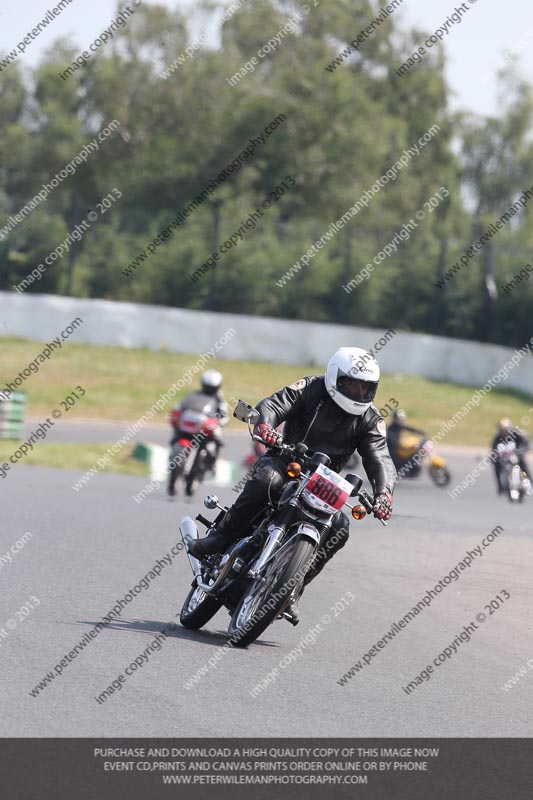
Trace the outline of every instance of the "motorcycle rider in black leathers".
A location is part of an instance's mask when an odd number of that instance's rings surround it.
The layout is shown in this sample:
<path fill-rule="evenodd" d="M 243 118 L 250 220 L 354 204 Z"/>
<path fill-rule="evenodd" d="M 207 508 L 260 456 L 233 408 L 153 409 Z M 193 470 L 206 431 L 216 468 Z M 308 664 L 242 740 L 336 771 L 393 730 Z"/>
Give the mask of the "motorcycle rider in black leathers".
<path fill-rule="evenodd" d="M 498 456 L 498 445 L 505 444 L 512 442 L 515 444 L 519 467 L 527 476 L 531 482 L 531 476 L 524 456 L 529 449 L 529 440 L 526 434 L 519 429 L 514 427 L 510 418 L 502 418 L 498 424 L 497 432 L 492 442 L 491 449 L 491 458 L 493 462 L 498 491 L 498 495 L 503 493 L 507 490 L 503 483 L 503 467 Z"/>
<path fill-rule="evenodd" d="M 392 515 L 392 501 L 396 472 L 387 448 L 385 422 L 372 402 L 378 388 L 380 371 L 376 360 L 361 348 L 339 348 L 328 363 L 325 376 L 316 375 L 304 378 L 262 400 L 257 406 L 260 415 L 253 429 L 267 447 L 273 447 L 283 439 L 275 428 L 284 422 L 283 442 L 288 443 L 304 442 L 311 452 L 323 452 L 331 458 L 331 469 L 340 472 L 355 450 L 359 453 L 374 492 L 374 517 L 387 521 Z M 277 500 L 288 478 L 286 468 L 291 457 L 266 453 L 258 461 L 242 492 L 214 531 L 208 537 L 189 543 L 189 551 L 197 558 L 221 552 L 234 542 L 248 534 L 251 525 L 262 515 L 270 499 Z M 349 519 L 340 510 L 335 517 L 327 539 L 319 550 L 311 569 L 306 575 L 304 584 L 309 583 L 322 569 L 330 558 L 347 543 L 349 532 Z M 297 611 L 294 603 L 291 612 L 297 621 Z"/>
<path fill-rule="evenodd" d="M 208 370 L 202 374 L 200 389 L 186 396 L 175 408 L 171 415 L 171 423 L 173 427 L 173 435 L 170 442 L 171 454 L 170 461 L 169 480 L 167 491 L 168 497 L 174 497 L 176 493 L 175 486 L 177 478 L 177 471 L 172 468 L 173 450 L 174 444 L 180 439 L 179 416 L 176 412 L 182 412 L 189 408 L 202 408 L 209 407 L 211 415 L 218 418 L 222 428 L 229 422 L 228 406 L 224 398 L 221 388 L 223 377 L 221 373 L 215 370 Z M 222 435 L 220 429 L 215 432 L 214 439 L 216 447 L 216 452 L 210 465 L 210 469 L 214 470 L 220 449 L 222 445 Z"/>

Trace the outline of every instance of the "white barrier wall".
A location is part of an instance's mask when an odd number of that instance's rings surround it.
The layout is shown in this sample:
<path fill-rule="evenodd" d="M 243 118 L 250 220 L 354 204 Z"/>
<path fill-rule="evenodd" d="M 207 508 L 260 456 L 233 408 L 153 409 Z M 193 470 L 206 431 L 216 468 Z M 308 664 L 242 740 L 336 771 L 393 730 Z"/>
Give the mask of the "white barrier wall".
<path fill-rule="evenodd" d="M 72 336 L 72 340 L 93 344 L 168 350 L 183 353 L 207 352 L 232 327 L 236 332 L 216 355 L 222 359 L 240 359 L 323 366 L 333 351 L 341 346 L 352 345 L 376 349 L 376 343 L 385 334 L 385 330 L 220 313 L 215 313 L 102 300 L 72 298 L 49 295 L 0 292 L 0 335 L 38 340 L 53 340 L 75 317 L 82 317 L 83 323 Z M 376 355 L 384 372 L 409 374 L 480 387 L 509 361 L 515 352 L 510 348 L 420 334 L 396 333 Z M 508 374 L 505 385 L 533 394 L 533 356 L 527 354 Z"/>

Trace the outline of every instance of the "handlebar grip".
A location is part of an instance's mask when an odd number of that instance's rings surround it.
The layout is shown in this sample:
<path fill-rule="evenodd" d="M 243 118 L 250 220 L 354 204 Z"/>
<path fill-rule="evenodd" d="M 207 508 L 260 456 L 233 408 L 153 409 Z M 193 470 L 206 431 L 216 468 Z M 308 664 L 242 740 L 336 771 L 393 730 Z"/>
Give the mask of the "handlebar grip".
<path fill-rule="evenodd" d="M 373 504 L 371 499 L 369 495 L 365 491 L 361 491 L 358 496 L 358 497 L 365 507 L 368 513 L 371 513 L 373 510 Z"/>
<path fill-rule="evenodd" d="M 267 445 L 261 437 L 254 434 L 252 434 L 252 440 L 258 442 L 262 444 L 269 449 L 274 449 L 276 448 L 282 450 L 288 450 L 293 449 L 293 445 L 286 444 L 282 442 L 278 444 L 272 445 Z"/>
<path fill-rule="evenodd" d="M 361 491 L 358 496 L 361 501 L 369 514 L 373 512 L 374 507 L 373 502 L 369 495 L 365 491 Z M 378 520 L 381 522 L 383 526 L 387 527 L 387 522 L 382 519 Z"/>

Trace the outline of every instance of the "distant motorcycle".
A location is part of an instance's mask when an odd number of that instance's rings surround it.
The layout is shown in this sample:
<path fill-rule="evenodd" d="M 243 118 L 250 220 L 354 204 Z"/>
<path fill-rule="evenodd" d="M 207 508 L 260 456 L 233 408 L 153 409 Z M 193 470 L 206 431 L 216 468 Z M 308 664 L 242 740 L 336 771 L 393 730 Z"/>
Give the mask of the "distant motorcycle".
<path fill-rule="evenodd" d="M 318 550 L 327 537 L 334 517 L 351 496 L 360 502 L 352 507 L 352 518 L 361 519 L 373 510 L 373 500 L 361 488 L 363 481 L 358 475 L 341 476 L 329 468 L 330 458 L 324 453 L 310 453 L 304 442 L 294 445 L 280 444 L 268 450 L 287 461 L 287 474 L 291 479 L 285 486 L 277 503 L 269 503 L 262 514 L 250 528 L 249 535 L 229 546 L 224 553 L 207 556 L 200 561 L 189 553 L 189 559 L 194 575 L 192 586 L 181 610 L 180 621 L 188 629 L 199 629 L 209 621 L 223 605 L 232 615 L 228 630 L 231 644 L 242 648 L 256 640 L 274 620 L 284 617 L 295 624 L 292 617 L 284 613 L 291 601 L 301 594 L 305 574 L 311 567 Z M 211 531 L 222 518 L 226 511 L 214 496 L 208 496 L 203 503 L 209 509 L 219 508 L 219 515 L 211 522 L 200 514 L 195 518 Z M 236 418 L 251 425 L 259 415 L 257 409 L 240 400 L 234 412 Z M 188 516 L 181 521 L 180 530 L 185 544 L 199 537 L 197 524 Z"/>
<path fill-rule="evenodd" d="M 522 471 L 519 462 L 519 455 L 515 442 L 502 442 L 497 445 L 496 450 L 496 455 L 498 466 L 498 477 L 502 493 L 506 493 L 511 502 L 522 502 L 527 494 L 531 493 L 531 483 L 526 473 Z"/>
<path fill-rule="evenodd" d="M 451 475 L 446 465 L 446 460 L 434 452 L 434 443 L 423 436 L 402 430 L 399 442 L 393 455 L 394 461 L 402 477 L 415 478 L 419 476 L 421 471 L 421 460 L 426 460 L 430 478 L 436 486 L 443 488 L 450 483 Z M 423 459 L 411 460 L 420 454 Z"/>
<path fill-rule="evenodd" d="M 207 473 L 213 469 L 216 462 L 218 448 L 216 438 L 221 424 L 216 414 L 216 401 L 210 397 L 197 394 L 188 399 L 188 407 L 172 410 L 171 415 L 171 422 L 175 429 L 178 437 L 173 446 L 170 461 L 170 485 L 174 486 L 178 478 L 182 477 L 185 484 L 185 495 L 193 496 L 201 482 L 205 479 Z"/>

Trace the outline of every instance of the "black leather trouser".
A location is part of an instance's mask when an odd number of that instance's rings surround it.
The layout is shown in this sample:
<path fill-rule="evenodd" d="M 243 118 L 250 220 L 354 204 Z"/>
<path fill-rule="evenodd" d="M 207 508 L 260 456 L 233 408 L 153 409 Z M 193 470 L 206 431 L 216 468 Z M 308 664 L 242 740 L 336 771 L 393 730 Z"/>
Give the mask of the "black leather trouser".
<path fill-rule="evenodd" d="M 236 501 L 220 524 L 217 532 L 228 544 L 245 536 L 254 522 L 258 520 L 270 500 L 278 501 L 283 488 L 289 479 L 286 472 L 286 462 L 276 457 L 265 455 L 257 461 L 251 476 Z M 334 517 L 326 538 L 318 551 L 312 568 L 306 577 L 306 583 L 314 577 L 334 554 L 346 544 L 349 534 L 349 518 L 340 510 Z"/>

